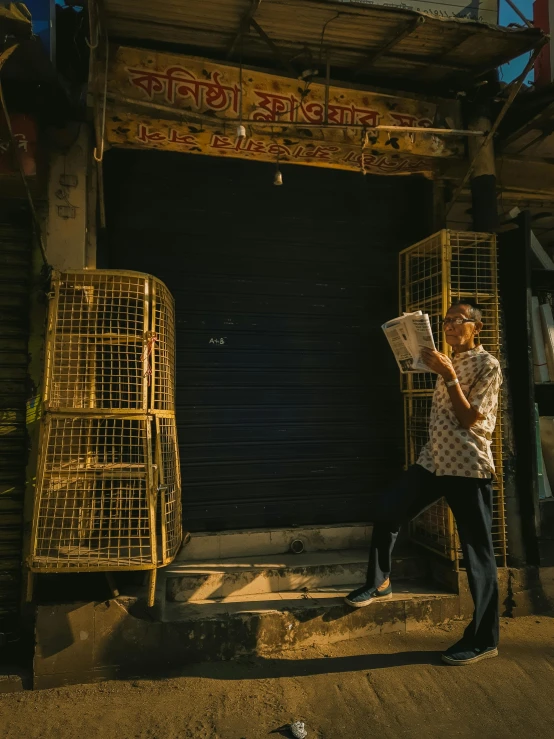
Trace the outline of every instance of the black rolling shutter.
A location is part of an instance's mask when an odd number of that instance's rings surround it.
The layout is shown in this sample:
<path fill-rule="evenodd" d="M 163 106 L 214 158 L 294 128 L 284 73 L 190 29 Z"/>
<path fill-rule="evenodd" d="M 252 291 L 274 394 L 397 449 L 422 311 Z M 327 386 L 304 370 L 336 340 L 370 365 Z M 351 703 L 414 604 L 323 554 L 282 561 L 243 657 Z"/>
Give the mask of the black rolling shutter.
<path fill-rule="evenodd" d="M 177 416 L 183 479 L 185 525 L 192 529 L 217 529 L 368 520 L 372 495 L 403 462 L 403 422 L 398 373 L 380 329 L 381 322 L 398 313 L 398 249 L 421 237 L 428 189 L 423 179 L 375 177 L 304 167 L 286 167 L 283 187 L 274 187 L 272 165 L 152 152 L 114 151 L 107 159 L 108 238 L 104 266 L 151 272 L 165 281 L 177 301 Z"/>
<path fill-rule="evenodd" d="M 14 206 L 3 206 L 0 212 L 0 583 L 0 631 L 8 642 L 16 635 L 19 615 L 22 551 L 23 503 L 27 449 L 25 414 L 28 376 L 27 372 L 28 358 L 27 353 L 31 250 L 30 219 L 26 209 Z"/>

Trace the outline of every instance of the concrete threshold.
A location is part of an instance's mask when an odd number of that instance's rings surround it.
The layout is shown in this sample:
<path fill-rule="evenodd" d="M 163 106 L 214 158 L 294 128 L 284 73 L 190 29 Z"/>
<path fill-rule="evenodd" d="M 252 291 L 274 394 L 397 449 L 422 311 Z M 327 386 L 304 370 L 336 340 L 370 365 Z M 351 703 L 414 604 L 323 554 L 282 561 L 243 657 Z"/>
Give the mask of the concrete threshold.
<path fill-rule="evenodd" d="M 193 532 L 190 539 L 177 556 L 176 561 L 202 561 L 226 558 L 283 554 L 289 552 L 293 542 L 301 543 L 305 552 L 311 552 L 368 548 L 372 529 L 371 525 L 351 523 L 335 525 L 294 527 L 274 529 L 260 529 L 234 530 L 219 532 Z"/>
<path fill-rule="evenodd" d="M 366 575 L 368 552 L 364 549 L 304 552 L 298 555 L 292 554 L 280 554 L 239 557 L 202 562 L 177 562 L 164 570 L 162 576 L 166 581 L 165 593 L 169 602 L 198 602 L 233 596 L 249 596 L 275 593 L 302 592 L 316 590 L 322 587 L 340 587 L 364 583 Z M 425 556 L 406 555 L 394 558 L 394 570 L 397 581 L 429 577 L 428 563 Z"/>
<path fill-rule="evenodd" d="M 269 654 L 313 644 L 323 644 L 362 636 L 414 630 L 460 617 L 459 597 L 434 586 L 408 581 L 394 581 L 394 594 L 392 599 L 375 602 L 361 609 L 353 609 L 344 602 L 344 597 L 360 583 L 338 587 L 321 587 L 300 592 L 269 593 L 262 595 L 242 595 L 184 603 L 167 603 L 162 616 L 176 650 L 183 648 L 190 659 L 193 652 L 205 660 L 230 659 L 246 654 Z"/>
<path fill-rule="evenodd" d="M 424 601 L 435 601 L 443 598 L 452 599 L 458 597 L 434 586 L 406 581 L 395 581 L 392 599 L 377 600 L 363 609 L 353 609 L 344 602 L 344 598 L 353 589 L 360 586 L 358 582 L 340 587 L 320 587 L 297 592 L 289 591 L 259 595 L 233 595 L 216 599 L 207 599 L 185 603 L 167 603 L 162 621 L 172 623 L 185 621 L 208 620 L 237 615 L 297 614 L 302 621 L 303 617 L 324 610 L 335 609 L 345 616 L 360 613 L 363 621 L 371 623 L 376 612 L 383 616 L 390 612 L 398 615 L 400 603 L 402 610 L 410 609 L 416 602 L 420 604 Z"/>

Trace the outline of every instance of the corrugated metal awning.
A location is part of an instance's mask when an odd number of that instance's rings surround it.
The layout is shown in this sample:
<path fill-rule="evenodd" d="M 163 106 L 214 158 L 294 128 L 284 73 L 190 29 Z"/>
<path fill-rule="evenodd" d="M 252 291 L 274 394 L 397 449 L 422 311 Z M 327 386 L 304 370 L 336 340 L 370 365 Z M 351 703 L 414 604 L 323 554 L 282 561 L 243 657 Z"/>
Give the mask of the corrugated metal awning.
<path fill-rule="evenodd" d="M 532 91 L 522 96 L 513 107 L 511 115 L 507 117 L 506 125 L 501 129 L 501 145 L 504 153 L 528 158 L 548 160 L 554 163 L 554 83 L 545 87 Z"/>
<path fill-rule="evenodd" d="M 545 87 L 529 91 L 518 99 L 501 130 L 497 148 L 501 156 L 502 180 L 505 188 L 512 186 L 512 192 L 503 191 L 503 200 L 506 210 L 516 205 L 531 212 L 532 229 L 544 248 L 552 249 L 554 245 L 554 84 Z M 510 170 L 506 180 L 507 166 Z"/>
<path fill-rule="evenodd" d="M 222 59 L 238 59 L 240 53 L 245 62 L 276 61 L 291 74 L 315 68 L 324 76 L 327 58 L 335 71 L 340 68 L 361 79 L 378 79 L 381 85 L 405 81 L 414 86 L 425 87 L 464 84 L 535 47 L 544 34 L 537 28 L 501 28 L 466 19 L 446 19 L 403 9 L 341 3 L 334 0 L 178 0 L 153 3 L 148 0 L 104 0 L 109 33 L 112 38 L 163 43 Z"/>

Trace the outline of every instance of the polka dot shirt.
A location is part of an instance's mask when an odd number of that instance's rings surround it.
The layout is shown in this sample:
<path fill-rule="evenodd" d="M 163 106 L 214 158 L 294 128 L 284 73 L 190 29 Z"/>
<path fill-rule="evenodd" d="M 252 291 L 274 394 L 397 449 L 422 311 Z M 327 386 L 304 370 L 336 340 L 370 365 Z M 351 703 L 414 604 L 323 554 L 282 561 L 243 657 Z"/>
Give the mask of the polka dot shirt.
<path fill-rule="evenodd" d="M 491 447 L 492 436 L 496 423 L 499 390 L 502 382 L 502 374 L 499 362 L 479 345 L 475 349 L 452 356 L 452 362 L 462 390 L 467 399 L 483 418 L 479 420 L 469 429 L 464 429 L 455 415 L 444 379 L 439 376 L 435 389 L 430 417 L 429 440 L 422 450 L 417 463 L 438 476 L 461 476 L 477 478 L 490 478 L 494 473 L 494 465 Z"/>

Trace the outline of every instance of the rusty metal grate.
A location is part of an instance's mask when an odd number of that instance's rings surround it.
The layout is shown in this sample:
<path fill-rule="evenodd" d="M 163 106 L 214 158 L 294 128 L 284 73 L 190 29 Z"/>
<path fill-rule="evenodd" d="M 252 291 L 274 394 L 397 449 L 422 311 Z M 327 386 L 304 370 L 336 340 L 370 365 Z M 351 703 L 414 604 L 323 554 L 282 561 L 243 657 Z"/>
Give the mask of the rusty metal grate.
<path fill-rule="evenodd" d="M 174 417 L 156 417 L 158 450 L 157 458 L 159 462 L 159 504 L 161 520 L 166 523 L 162 527 L 162 548 L 164 560 L 169 561 L 175 557 L 181 544 L 181 488 L 179 458 L 177 440 L 176 422 Z"/>
<path fill-rule="evenodd" d="M 429 313 L 437 347 L 446 353 L 451 353 L 441 328 L 441 320 L 451 303 L 458 298 L 471 298 L 483 308 L 484 328 L 480 335 L 481 343 L 487 351 L 501 360 L 501 340 L 496 237 L 491 234 L 443 230 L 400 253 L 400 310 L 407 312 L 418 310 Z M 407 465 L 415 462 L 421 448 L 428 438 L 428 422 L 435 379 L 433 373 L 412 373 L 402 376 L 402 389 L 404 393 L 406 456 Z M 459 557 L 459 548 L 452 515 L 445 503 L 441 501 L 425 512 L 412 525 L 412 535 L 415 540 L 451 559 Z M 497 558 L 505 567 L 507 555 L 507 540 L 503 473 L 503 422 L 500 401 L 492 447 L 497 475 L 494 485 L 493 539 Z"/>
<path fill-rule="evenodd" d="M 69 417 L 47 416 L 43 431 L 41 464 L 38 475 L 39 485 L 34 536 L 34 567 L 42 569 L 131 569 L 151 566 L 155 558 L 156 541 L 152 531 L 151 521 L 155 492 L 149 481 L 151 451 L 149 441 L 151 421 L 140 418 Z"/>
<path fill-rule="evenodd" d="M 441 325 L 441 321 L 447 309 L 455 299 L 470 298 L 479 303 L 483 311 L 484 328 L 480 335 L 480 340 L 485 349 L 496 357 L 500 356 L 499 306 L 496 243 L 494 235 L 466 232 L 456 232 L 444 230 L 403 251 L 400 256 L 400 308 L 402 312 L 421 310 L 429 314 L 436 344 L 439 350 L 449 354 L 450 349 L 445 340 Z M 427 392 L 434 390 L 435 378 L 433 374 L 421 372 L 403 376 L 403 390 Z"/>
<path fill-rule="evenodd" d="M 100 270 L 64 273 L 55 279 L 48 331 L 46 384 L 44 398 L 45 409 L 50 411 L 111 410 L 115 412 L 158 410 L 174 410 L 174 377 L 175 361 L 174 300 L 164 284 L 154 278 L 136 273 Z"/>
<path fill-rule="evenodd" d="M 50 313 L 47 352 L 47 370 L 44 402 L 46 410 L 88 410 L 93 409 L 146 410 L 147 403 L 143 356 L 147 345 L 149 294 L 149 279 L 140 275 L 90 271 L 85 273 L 66 273 L 54 279 L 54 290 Z"/>
<path fill-rule="evenodd" d="M 175 339 L 173 298 L 163 283 L 151 276 L 132 272 L 100 270 L 56 273 L 53 278 L 46 351 L 45 414 L 42 428 L 29 567 L 33 571 L 102 570 L 151 569 L 170 562 L 182 542 L 181 489 L 175 415 Z"/>
<path fill-rule="evenodd" d="M 153 406 L 154 410 L 174 410 L 175 392 L 175 324 L 174 301 L 169 291 L 164 284 L 156 279 L 153 283 L 153 323 L 155 327 L 156 339 L 155 346 L 156 350 L 153 356 L 152 368 L 153 376 L 152 382 Z"/>

